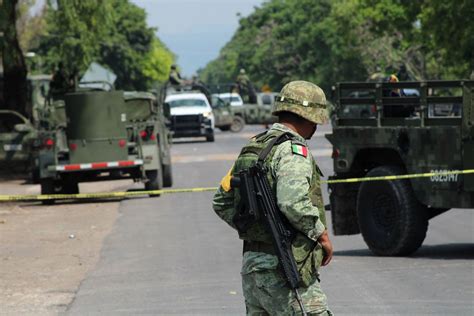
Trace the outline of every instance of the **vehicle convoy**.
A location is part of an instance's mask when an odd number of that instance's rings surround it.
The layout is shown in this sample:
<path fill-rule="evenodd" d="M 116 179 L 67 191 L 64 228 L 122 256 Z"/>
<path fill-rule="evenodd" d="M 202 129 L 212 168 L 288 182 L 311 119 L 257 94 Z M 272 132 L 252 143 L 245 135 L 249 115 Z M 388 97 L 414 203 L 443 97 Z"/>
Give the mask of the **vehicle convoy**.
<path fill-rule="evenodd" d="M 203 93 L 191 91 L 186 91 L 167 95 L 165 102 L 170 108 L 171 114 L 171 128 L 173 132 L 173 137 L 195 137 L 204 136 L 208 142 L 214 142 L 215 138 L 214 133 L 215 123 L 215 119 L 212 108 L 207 98 Z"/>
<path fill-rule="evenodd" d="M 409 174 L 431 173 L 470 169 L 474 169 L 474 81 L 429 81 L 423 82 L 373 83 L 339 83 L 335 90 L 336 109 L 332 134 L 325 135 L 333 146 L 334 175 L 329 179 L 390 176 Z M 353 183 L 335 183 L 329 185 L 332 220 L 335 235 L 345 235 L 361 233 L 369 248 L 378 255 L 407 255 L 417 250 L 425 238 L 430 219 L 452 208 L 474 208 L 474 174 L 447 174 L 390 181 L 372 181 Z M 348 117 L 344 107 L 367 106 L 374 106 L 376 112 L 373 117 Z M 436 108 L 447 106 L 460 109 L 459 116 L 435 115 Z M 402 89 L 414 89 L 419 92 L 408 96 L 401 93 Z M 354 91 L 364 91 L 364 97 L 355 96 Z"/>
<path fill-rule="evenodd" d="M 57 193 L 72 194 L 79 192 L 78 183 L 82 182 L 130 178 L 136 181 L 144 181 L 146 190 L 155 190 L 172 185 L 171 161 L 169 152 L 171 142 L 170 135 L 166 127 L 166 110 L 163 105 L 158 103 L 153 94 L 142 92 L 100 91 L 96 89 L 79 89 L 78 91 L 64 94 L 66 126 L 40 129 L 39 136 L 41 147 L 38 152 L 37 161 L 42 194 L 53 194 Z"/>

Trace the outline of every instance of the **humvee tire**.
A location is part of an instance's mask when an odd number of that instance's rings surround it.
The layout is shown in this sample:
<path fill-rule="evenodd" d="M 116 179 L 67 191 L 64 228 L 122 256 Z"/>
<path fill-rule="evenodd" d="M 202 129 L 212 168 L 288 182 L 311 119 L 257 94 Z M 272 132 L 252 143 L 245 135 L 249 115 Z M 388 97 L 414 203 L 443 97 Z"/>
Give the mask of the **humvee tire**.
<path fill-rule="evenodd" d="M 163 177 L 163 186 L 166 187 L 172 187 L 173 183 L 172 168 L 171 164 L 167 164 L 169 165 L 162 165 Z"/>
<path fill-rule="evenodd" d="M 150 190 L 158 190 L 162 189 L 163 185 L 163 179 L 159 174 L 158 170 L 147 170 L 149 171 L 145 171 L 146 176 L 148 180 L 145 184 L 145 190 L 149 191 Z M 161 195 L 159 194 L 149 194 L 150 197 L 158 197 Z"/>
<path fill-rule="evenodd" d="M 357 199 L 357 211 L 360 229 L 364 239 L 371 251 L 378 255 L 387 256 L 399 256 L 408 255 L 416 251 L 422 244 L 426 236 L 428 224 L 427 208 L 419 203 L 416 198 L 410 183 L 408 180 L 396 180 L 392 181 L 373 181 L 363 182 L 360 187 Z M 380 166 L 369 171 L 366 176 L 371 177 L 395 175 L 405 173 L 401 168 L 393 166 Z"/>
<path fill-rule="evenodd" d="M 209 142 L 214 142 L 215 140 L 214 132 L 213 132 L 210 134 L 206 135 L 206 141 Z"/>
<path fill-rule="evenodd" d="M 54 180 L 50 178 L 45 178 L 47 179 L 42 179 L 40 180 L 41 192 L 42 195 L 61 194 L 63 189 L 62 185 L 57 181 Z M 55 200 L 50 199 L 48 200 L 43 200 L 41 201 L 43 205 L 50 205 L 54 204 Z"/>
<path fill-rule="evenodd" d="M 233 120 L 232 124 L 230 127 L 231 132 L 232 132 L 236 133 L 241 131 L 244 127 L 245 125 L 245 121 L 242 117 L 238 116 L 235 116 Z"/>

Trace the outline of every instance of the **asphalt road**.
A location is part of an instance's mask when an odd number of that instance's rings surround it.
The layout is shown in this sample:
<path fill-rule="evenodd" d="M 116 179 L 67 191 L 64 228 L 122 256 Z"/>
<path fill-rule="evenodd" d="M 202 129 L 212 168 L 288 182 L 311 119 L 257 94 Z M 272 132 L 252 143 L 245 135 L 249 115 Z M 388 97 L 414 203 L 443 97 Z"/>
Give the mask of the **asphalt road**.
<path fill-rule="evenodd" d="M 212 192 L 166 195 L 151 199 L 146 198 L 125 200 L 121 205 L 119 217 L 111 234 L 106 238 L 99 263 L 82 283 L 67 313 L 73 315 L 115 314 L 192 315 L 245 315 L 240 279 L 241 245 L 235 232 L 217 217 L 211 209 Z M 431 220 L 427 237 L 422 248 L 411 257 L 405 258 L 376 257 L 369 252 L 360 235 L 332 237 L 336 252 L 332 263 L 322 270 L 322 286 L 327 294 L 332 311 L 337 315 L 474 315 L 474 212 L 470 210 L 453 210 Z M 181 141 L 173 145 L 175 188 L 216 186 L 230 167 L 240 148 L 250 136 L 260 131 L 263 127 L 248 127 L 240 134 L 218 133 L 214 144 L 201 141 Z M 325 176 L 332 174 L 331 149 L 321 130 L 317 133 L 310 146 Z"/>

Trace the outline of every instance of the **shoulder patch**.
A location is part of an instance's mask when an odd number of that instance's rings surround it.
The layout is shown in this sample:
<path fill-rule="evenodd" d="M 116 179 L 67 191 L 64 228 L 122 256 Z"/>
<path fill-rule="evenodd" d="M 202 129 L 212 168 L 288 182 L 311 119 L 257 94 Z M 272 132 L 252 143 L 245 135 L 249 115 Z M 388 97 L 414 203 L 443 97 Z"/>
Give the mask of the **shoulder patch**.
<path fill-rule="evenodd" d="M 308 152 L 307 147 L 298 143 L 293 143 L 293 141 L 291 147 L 292 149 L 292 153 L 295 154 L 300 155 L 306 158 L 308 154 Z"/>

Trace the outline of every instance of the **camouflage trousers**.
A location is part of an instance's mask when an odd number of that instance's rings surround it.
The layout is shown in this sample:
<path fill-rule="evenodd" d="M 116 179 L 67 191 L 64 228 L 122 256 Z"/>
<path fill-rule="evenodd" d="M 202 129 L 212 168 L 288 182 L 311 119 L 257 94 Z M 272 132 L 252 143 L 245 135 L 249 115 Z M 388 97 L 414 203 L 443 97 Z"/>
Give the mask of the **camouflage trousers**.
<path fill-rule="evenodd" d="M 265 270 L 242 275 L 242 282 L 247 314 L 252 316 L 275 315 L 289 316 L 290 315 L 302 315 L 302 313 L 293 291 L 291 291 L 279 270 Z M 318 280 L 315 280 L 311 285 L 306 288 L 299 288 L 298 290 L 302 299 L 305 309 L 308 315 L 315 315 L 328 316 L 333 315 L 328 309 L 326 296 L 322 291 Z"/>

